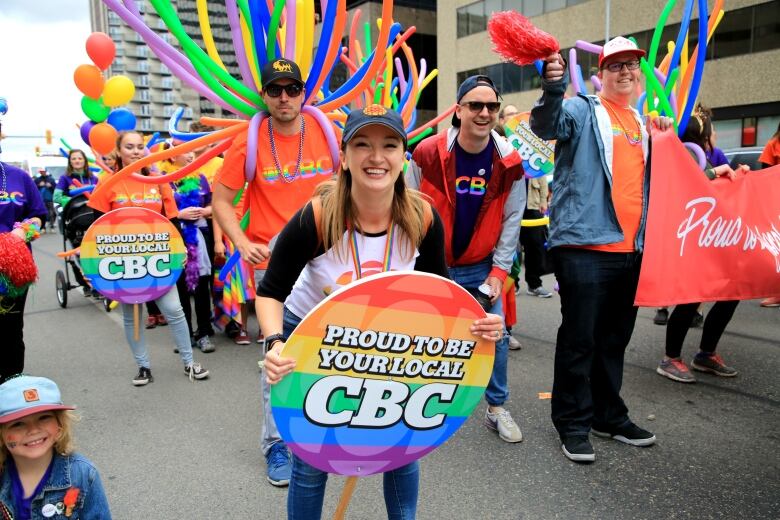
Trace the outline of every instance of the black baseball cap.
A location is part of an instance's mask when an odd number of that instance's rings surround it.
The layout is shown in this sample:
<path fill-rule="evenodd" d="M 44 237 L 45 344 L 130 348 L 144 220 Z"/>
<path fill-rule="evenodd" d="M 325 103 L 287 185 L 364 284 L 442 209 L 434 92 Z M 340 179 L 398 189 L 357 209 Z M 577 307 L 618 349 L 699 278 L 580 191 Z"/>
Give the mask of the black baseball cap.
<path fill-rule="evenodd" d="M 266 63 L 261 72 L 261 81 L 263 86 L 269 85 L 275 81 L 288 78 L 298 82 L 303 85 L 304 84 L 299 67 L 295 62 L 281 58 Z"/>
<path fill-rule="evenodd" d="M 473 75 L 464 80 L 458 88 L 457 99 L 458 104 L 466 94 L 478 86 L 489 86 L 496 94 L 498 99 L 502 99 L 499 91 L 490 77 L 483 75 Z M 453 127 L 460 127 L 460 119 L 453 113 L 451 123 Z"/>
<path fill-rule="evenodd" d="M 344 128 L 342 136 L 342 146 L 349 142 L 354 136 L 357 131 L 366 126 L 371 125 L 382 125 L 394 131 L 402 139 L 405 150 L 407 147 L 407 138 L 403 120 L 398 112 L 377 104 L 367 105 L 363 110 L 354 109 L 348 116 Z"/>

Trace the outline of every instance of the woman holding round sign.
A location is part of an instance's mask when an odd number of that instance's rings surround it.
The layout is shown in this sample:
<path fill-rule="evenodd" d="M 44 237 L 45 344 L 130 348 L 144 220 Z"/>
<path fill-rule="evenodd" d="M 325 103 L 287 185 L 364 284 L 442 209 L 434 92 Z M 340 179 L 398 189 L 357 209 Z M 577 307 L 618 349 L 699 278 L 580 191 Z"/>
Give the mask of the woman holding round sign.
<path fill-rule="evenodd" d="M 407 141 L 401 116 L 379 105 L 370 105 L 364 109 L 351 112 L 345 124 L 340 158 L 341 172 L 336 179 L 319 185 L 314 199 L 294 216 L 280 234 L 273 251 L 267 273 L 258 288 L 258 316 L 269 350 L 265 359 L 266 378 L 270 384 L 278 383 L 295 369 L 296 359 L 281 356 L 286 339 L 305 316 L 332 291 L 355 280 L 384 271 L 417 270 L 448 277 L 444 256 L 444 231 L 440 218 L 418 192 L 407 190 L 402 174 Z M 293 467 L 288 498 L 288 518 L 320 518 L 328 473 L 316 468 L 293 453 Z M 419 465 L 414 461 L 384 473 L 384 494 L 389 518 L 415 518 L 419 479 Z M 479 338 L 495 341 L 500 338 L 503 325 L 500 316 L 489 315 L 472 323 L 470 331 Z"/>
<path fill-rule="evenodd" d="M 178 211 L 171 188 L 168 184 L 151 185 L 140 182 L 130 176 L 108 189 L 96 190 L 89 203 L 96 213 L 102 214 L 121 208 L 136 207 L 154 211 L 174 221 L 177 217 Z M 194 362 L 189 330 L 177 290 L 174 282 L 168 291 L 154 300 L 169 324 L 174 337 L 174 341 L 184 364 L 184 373 L 192 379 L 202 380 L 208 377 L 209 371 L 199 364 Z M 149 357 L 143 335 L 143 327 L 136 333 L 133 304 L 122 303 L 125 335 L 138 365 L 138 372 L 132 381 L 135 386 L 143 386 L 153 381 Z M 134 131 L 127 131 L 119 134 L 117 141 L 117 171 L 143 157 L 146 151 L 142 134 Z M 142 168 L 141 175 L 150 175 L 148 168 Z"/>

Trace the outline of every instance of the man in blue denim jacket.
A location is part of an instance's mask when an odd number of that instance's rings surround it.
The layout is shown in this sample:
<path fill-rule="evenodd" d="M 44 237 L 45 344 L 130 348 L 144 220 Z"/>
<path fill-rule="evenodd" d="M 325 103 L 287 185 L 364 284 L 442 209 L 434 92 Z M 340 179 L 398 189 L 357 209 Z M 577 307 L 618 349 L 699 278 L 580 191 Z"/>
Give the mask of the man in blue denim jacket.
<path fill-rule="evenodd" d="M 625 350 L 632 335 L 637 312 L 634 302 L 642 256 L 649 187 L 650 158 L 648 132 L 640 116 L 629 104 L 639 80 L 639 58 L 646 54 L 630 41 L 619 36 L 606 43 L 599 58 L 599 73 L 602 89 L 598 96 L 581 95 L 564 100 L 568 79 L 564 62 L 558 53 L 547 57 L 542 82 L 543 94 L 531 112 L 531 128 L 540 138 L 557 140 L 555 151 L 555 185 L 550 210 L 550 232 L 548 242 L 560 290 L 562 322 L 557 337 L 552 398 L 552 419 L 562 441 L 562 449 L 567 458 L 576 462 L 594 462 L 595 453 L 589 439 L 589 432 L 636 446 L 649 446 L 655 442 L 655 435 L 633 424 L 620 394 Z M 668 118 L 661 118 L 654 123 L 664 131 L 672 123 Z"/>

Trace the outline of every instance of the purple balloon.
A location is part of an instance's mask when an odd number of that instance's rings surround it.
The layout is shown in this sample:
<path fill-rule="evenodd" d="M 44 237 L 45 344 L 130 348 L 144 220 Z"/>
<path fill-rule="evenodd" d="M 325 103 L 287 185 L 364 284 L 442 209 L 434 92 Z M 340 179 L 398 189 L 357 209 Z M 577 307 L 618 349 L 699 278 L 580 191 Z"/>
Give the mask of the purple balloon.
<path fill-rule="evenodd" d="M 89 134 L 90 130 L 94 127 L 96 123 L 90 120 L 87 120 L 81 125 L 80 130 L 80 134 L 83 141 L 89 146 L 91 146 L 89 140 Z"/>

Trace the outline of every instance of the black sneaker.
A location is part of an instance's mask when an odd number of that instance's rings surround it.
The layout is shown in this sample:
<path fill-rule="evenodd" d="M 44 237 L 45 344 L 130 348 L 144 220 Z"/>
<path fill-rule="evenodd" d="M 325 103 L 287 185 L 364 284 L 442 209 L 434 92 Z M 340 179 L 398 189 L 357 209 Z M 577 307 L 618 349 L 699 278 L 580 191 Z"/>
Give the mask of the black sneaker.
<path fill-rule="evenodd" d="M 641 428 L 630 421 L 622 426 L 608 431 L 592 428 L 592 433 L 598 437 L 609 438 L 634 446 L 642 447 L 649 446 L 655 443 L 656 439 L 655 435 L 648 431 Z"/>
<path fill-rule="evenodd" d="M 595 461 L 595 452 L 587 436 L 569 436 L 562 439 L 562 451 L 567 458 L 572 461 L 582 463 L 589 463 Z"/>
<path fill-rule="evenodd" d="M 658 308 L 652 322 L 658 325 L 666 325 L 668 321 L 669 316 L 669 312 L 667 308 Z"/>
<path fill-rule="evenodd" d="M 139 367 L 138 374 L 133 378 L 132 382 L 134 386 L 144 386 L 153 381 L 153 377 L 149 368 L 143 367 Z"/>
<path fill-rule="evenodd" d="M 209 375 L 209 371 L 201 366 L 199 363 L 192 363 L 192 364 L 185 366 L 184 370 L 186 375 L 191 379 L 201 380 L 207 378 Z"/>
<path fill-rule="evenodd" d="M 697 311 L 696 314 L 693 319 L 691 325 L 692 328 L 701 328 L 703 325 L 704 319 L 704 315 L 701 313 Z"/>

